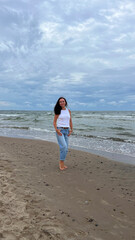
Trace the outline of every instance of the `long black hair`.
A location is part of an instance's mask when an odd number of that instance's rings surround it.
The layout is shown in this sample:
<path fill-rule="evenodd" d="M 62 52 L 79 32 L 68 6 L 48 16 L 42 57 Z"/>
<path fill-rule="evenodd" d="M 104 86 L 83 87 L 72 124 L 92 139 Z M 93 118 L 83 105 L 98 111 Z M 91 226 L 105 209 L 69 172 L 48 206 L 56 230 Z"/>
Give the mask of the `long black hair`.
<path fill-rule="evenodd" d="M 59 103 L 59 102 L 60 99 L 64 99 L 66 104 L 64 105 L 67 106 L 67 102 L 65 98 L 64 97 L 60 97 L 57 101 L 55 107 L 54 108 L 54 112 L 57 116 L 58 115 L 61 113 L 61 109 L 62 109 Z"/>

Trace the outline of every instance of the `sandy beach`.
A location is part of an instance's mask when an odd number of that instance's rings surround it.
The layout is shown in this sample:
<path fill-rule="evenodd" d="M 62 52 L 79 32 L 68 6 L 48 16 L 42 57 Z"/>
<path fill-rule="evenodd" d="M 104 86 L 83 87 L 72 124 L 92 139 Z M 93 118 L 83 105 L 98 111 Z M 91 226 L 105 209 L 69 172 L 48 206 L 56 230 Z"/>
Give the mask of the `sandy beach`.
<path fill-rule="evenodd" d="M 135 239 L 135 166 L 130 164 L 121 163 L 93 154 L 77 150 L 70 149 L 68 154 L 66 164 L 69 168 L 61 172 L 58 167 L 59 157 L 59 149 L 58 144 L 39 140 L 34 140 L 0 137 L 0 239 L 13 240 L 44 240 L 48 239 L 73 240 L 130 240 Z"/>

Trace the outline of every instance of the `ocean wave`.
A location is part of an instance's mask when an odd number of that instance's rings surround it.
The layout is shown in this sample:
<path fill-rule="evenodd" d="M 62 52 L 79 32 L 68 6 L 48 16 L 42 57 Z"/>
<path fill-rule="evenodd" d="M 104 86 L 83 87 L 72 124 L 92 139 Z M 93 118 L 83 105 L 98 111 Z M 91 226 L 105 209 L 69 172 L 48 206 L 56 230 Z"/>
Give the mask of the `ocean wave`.
<path fill-rule="evenodd" d="M 1 113 L 0 116 L 4 116 L 8 117 L 13 116 L 18 116 L 18 114 L 11 114 Z"/>
<path fill-rule="evenodd" d="M 124 133 L 120 133 L 118 134 L 122 136 L 135 137 L 135 135 L 131 133 L 127 132 L 122 132 Z"/>
<path fill-rule="evenodd" d="M 108 129 L 117 130 L 123 130 L 121 131 L 125 130 L 129 130 L 131 129 L 126 129 L 122 127 L 108 127 Z"/>
<path fill-rule="evenodd" d="M 23 127 L 17 126 L 4 126 L 0 127 L 1 128 L 15 129 L 20 129 L 27 130 L 31 129 L 29 127 L 25 127 L 21 126 Z"/>
<path fill-rule="evenodd" d="M 99 119 L 102 120 L 113 120 L 116 121 L 114 120 L 123 121 L 131 121 L 135 120 L 135 116 L 99 116 Z"/>
<path fill-rule="evenodd" d="M 42 120 L 37 119 L 33 119 L 32 122 L 40 122 Z"/>
<path fill-rule="evenodd" d="M 48 112 L 45 114 L 50 115 L 52 116 L 53 114 L 54 116 L 53 112 Z"/>
<path fill-rule="evenodd" d="M 116 142 L 123 142 L 128 143 L 126 142 L 131 143 L 135 143 L 135 141 L 130 139 L 125 139 L 118 137 L 111 137 L 103 136 L 89 135 L 83 134 L 85 135 L 73 133 L 72 135 L 84 138 L 94 138 L 92 139 L 96 138 L 94 139 L 105 140 L 110 140 Z"/>
<path fill-rule="evenodd" d="M 22 120 L 20 121 L 24 120 L 22 121 L 28 121 L 28 119 L 23 117 L 20 117 L 16 116 L 18 117 L 13 116 L 11 117 L 3 118 L 0 120 L 8 121 L 12 121 L 10 120 L 17 121 Z"/>
<path fill-rule="evenodd" d="M 110 137 L 105 139 L 110 140 L 120 142 L 126 142 L 126 139 L 124 139 L 117 137 Z"/>
<path fill-rule="evenodd" d="M 91 118 L 95 119 L 95 118 L 99 119 L 114 120 L 134 120 L 135 118 L 135 114 L 130 112 L 129 115 L 127 112 L 123 113 L 117 112 L 108 112 L 110 113 L 102 112 L 73 112 L 72 115 L 72 117 L 79 118 Z"/>
<path fill-rule="evenodd" d="M 88 127 L 86 126 L 83 128 L 84 127 L 80 128 L 75 128 L 74 126 L 74 131 L 78 133 L 80 132 L 84 132 L 93 131 L 97 129 L 94 127 Z"/>
<path fill-rule="evenodd" d="M 54 132 L 54 131 L 47 129 L 38 128 L 30 127 L 30 130 L 38 131 L 42 132 L 46 132 L 50 133 Z"/>
<path fill-rule="evenodd" d="M 89 135 L 84 134 L 86 135 L 81 135 L 82 137 L 89 138 L 93 138 L 101 140 L 114 140 L 119 138 L 112 138 L 114 137 L 110 138 L 103 136 Z M 123 142 L 123 139 L 122 140 Z"/>

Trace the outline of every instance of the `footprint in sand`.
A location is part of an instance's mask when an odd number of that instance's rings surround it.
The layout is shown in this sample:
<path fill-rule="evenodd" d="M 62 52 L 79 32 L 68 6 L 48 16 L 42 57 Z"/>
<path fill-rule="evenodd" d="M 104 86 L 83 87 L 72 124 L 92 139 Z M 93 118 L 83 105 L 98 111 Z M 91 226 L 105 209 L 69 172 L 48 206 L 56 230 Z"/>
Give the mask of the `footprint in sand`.
<path fill-rule="evenodd" d="M 0 208 L 3 207 L 3 203 L 4 202 L 0 201 Z"/>
<path fill-rule="evenodd" d="M 6 239 L 13 240 L 17 240 L 17 238 L 14 234 L 6 232 L 2 233 L 0 233 L 0 239 Z"/>
<path fill-rule="evenodd" d="M 108 205 L 109 207 L 110 204 L 106 201 L 102 199 L 101 202 L 102 204 L 107 206 Z"/>

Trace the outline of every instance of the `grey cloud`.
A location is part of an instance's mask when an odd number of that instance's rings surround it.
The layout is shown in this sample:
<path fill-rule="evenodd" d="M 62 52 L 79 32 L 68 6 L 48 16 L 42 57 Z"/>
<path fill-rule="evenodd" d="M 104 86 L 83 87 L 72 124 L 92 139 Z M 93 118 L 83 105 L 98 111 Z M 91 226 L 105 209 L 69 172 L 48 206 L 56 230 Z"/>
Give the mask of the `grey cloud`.
<path fill-rule="evenodd" d="M 128 102 L 123 103 L 125 97 L 133 105 L 133 98 L 128 98 L 135 88 L 134 81 L 135 72 L 134 49 L 135 34 L 134 25 L 134 2 L 130 0 L 115 1 L 83 0 L 68 0 L 70 1 L 58 0 L 38 1 L 34 0 L 6 1 L 0 1 L 0 25 L 1 29 L 0 42 L 0 83 L 2 88 L 7 92 L 6 84 L 8 84 L 10 95 L 5 96 L 1 91 L 1 101 L 6 102 L 18 102 L 18 106 L 23 102 L 30 102 L 29 107 L 33 109 L 37 102 L 39 108 L 43 106 L 44 98 L 54 101 L 61 94 L 73 99 L 84 107 L 89 97 L 91 103 L 88 108 L 98 108 L 98 104 L 104 105 L 108 103 L 113 103 L 107 105 L 114 106 L 114 102 L 121 104 L 125 104 L 126 109 Z"/>

